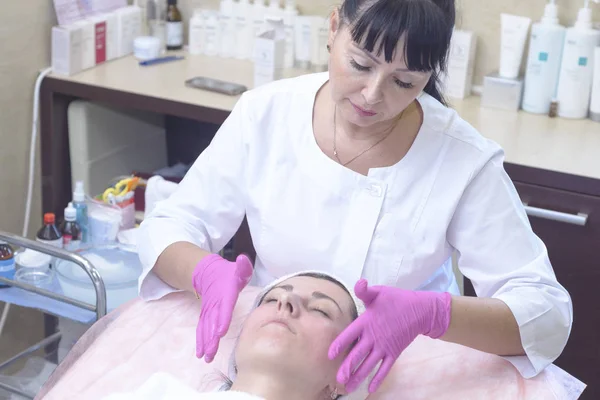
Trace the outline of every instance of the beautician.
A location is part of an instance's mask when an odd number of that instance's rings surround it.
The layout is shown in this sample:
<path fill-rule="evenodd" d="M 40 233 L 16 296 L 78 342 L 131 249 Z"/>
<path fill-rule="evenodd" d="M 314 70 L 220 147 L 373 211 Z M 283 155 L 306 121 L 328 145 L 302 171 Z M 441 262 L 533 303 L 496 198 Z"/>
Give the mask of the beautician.
<path fill-rule="evenodd" d="M 141 225 L 139 252 L 145 269 L 140 280 L 140 296 L 150 301 L 178 289 L 198 293 L 204 305 L 197 330 L 197 355 L 210 362 L 215 356 L 220 338 L 226 333 L 238 294 L 250 280 L 261 287 L 276 278 L 298 270 L 319 269 L 336 275 L 355 286 L 356 294 L 365 302 L 367 310 L 330 345 L 329 357 L 345 357 L 337 378 L 350 392 L 373 373 L 369 389 L 374 392 L 404 349 L 420 334 L 506 357 L 526 377 L 535 376 L 558 357 L 567 342 L 572 322 L 572 306 L 568 292 L 556 281 L 544 243 L 533 233 L 515 188 L 503 168 L 503 149 L 483 137 L 444 103 L 438 83 L 444 69 L 455 18 L 454 0 L 347 0 L 332 14 L 328 47 L 330 52 L 329 72 L 283 80 L 246 92 L 171 197 L 157 206 Z M 232 263 L 215 254 L 231 239 L 246 214 L 257 255 L 254 267 L 244 255 Z M 478 298 L 460 297 L 450 258 L 455 251 L 461 272 L 473 282 Z M 348 347 L 359 337 L 359 341 L 348 354 Z"/>

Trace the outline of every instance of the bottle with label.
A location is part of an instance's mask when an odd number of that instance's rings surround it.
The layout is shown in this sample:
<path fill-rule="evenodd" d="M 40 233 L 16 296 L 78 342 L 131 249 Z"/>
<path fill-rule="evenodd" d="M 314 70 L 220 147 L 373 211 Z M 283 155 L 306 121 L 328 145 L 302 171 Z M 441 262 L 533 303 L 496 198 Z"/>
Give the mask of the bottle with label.
<path fill-rule="evenodd" d="M 177 7 L 177 0 L 168 0 L 168 5 L 166 19 L 166 44 L 168 50 L 180 50 L 183 46 L 183 23 L 180 11 Z"/>
<path fill-rule="evenodd" d="M 253 30 L 254 28 L 252 16 L 252 6 L 249 0 L 240 0 L 235 9 L 235 16 L 236 22 L 235 26 L 236 38 L 236 58 L 241 59 L 248 59 L 252 56 L 251 52 L 253 40 Z"/>
<path fill-rule="evenodd" d="M 295 51 L 294 46 L 295 32 L 294 34 L 295 19 L 298 15 L 298 11 L 296 7 L 295 0 L 285 0 L 285 8 L 283 12 L 284 18 L 285 43 L 284 68 L 292 68 L 295 63 Z"/>
<path fill-rule="evenodd" d="M 43 243 L 51 245 L 58 248 L 63 248 L 63 242 L 62 235 L 58 229 L 55 224 L 56 218 L 54 213 L 45 213 L 44 216 L 44 225 L 38 232 L 36 236 L 36 240 Z"/>
<path fill-rule="evenodd" d="M 7 279 L 14 279 L 15 271 L 15 266 L 14 253 L 12 247 L 7 243 L 3 241 L 0 241 L 0 276 Z M 0 282 L 0 288 L 10 287 L 9 285 L 1 284 Z"/>
<path fill-rule="evenodd" d="M 205 31 L 204 33 L 205 18 L 204 13 L 202 9 L 195 9 L 193 16 L 190 20 L 189 27 L 188 50 L 190 54 L 194 55 L 203 54 L 205 47 Z"/>
<path fill-rule="evenodd" d="M 204 36 L 205 42 L 204 53 L 209 56 L 214 56 L 218 55 L 219 51 L 219 13 L 208 9 L 205 14 L 206 18 L 204 28 Z"/>
<path fill-rule="evenodd" d="M 62 225 L 61 230 L 63 241 L 63 249 L 74 252 L 81 248 L 81 229 L 76 220 L 77 216 L 77 211 L 73 205 L 73 203 L 69 203 L 67 208 L 65 210 L 64 215 L 65 219 Z"/>
<path fill-rule="evenodd" d="M 81 230 L 81 241 L 84 246 L 89 243 L 89 230 L 88 213 L 88 209 L 87 205 L 85 201 L 85 194 L 82 181 L 77 181 L 75 190 L 73 193 L 73 206 L 76 210 L 76 220 Z"/>
<path fill-rule="evenodd" d="M 236 33 L 235 29 L 236 25 L 236 18 L 235 20 L 237 4 L 232 0 L 221 0 L 219 16 L 220 32 L 220 36 L 221 38 L 220 43 L 219 56 L 227 58 L 232 57 L 235 53 L 235 49 Z"/>
<path fill-rule="evenodd" d="M 149 35 L 158 38 L 160 43 L 160 51 L 162 55 L 166 50 L 166 10 L 164 0 L 148 0 L 146 7 L 148 30 Z"/>
<path fill-rule="evenodd" d="M 591 97 L 593 73 L 593 59 L 595 47 L 600 46 L 600 31 L 593 29 L 592 20 L 592 12 L 589 6 L 589 1 L 585 0 L 584 8 L 579 10 L 577 21 L 574 27 L 567 29 L 557 95 L 558 99 L 558 115 L 563 118 L 582 119 L 588 116 Z"/>
<path fill-rule="evenodd" d="M 540 23 L 535 23 L 532 28 L 526 74 L 524 85 L 523 108 L 526 112 L 541 114 L 549 114 L 552 100 L 556 93 L 561 64 L 566 28 L 559 24 L 558 15 L 558 9 L 555 0 L 551 0 L 546 6 L 543 18 Z"/>

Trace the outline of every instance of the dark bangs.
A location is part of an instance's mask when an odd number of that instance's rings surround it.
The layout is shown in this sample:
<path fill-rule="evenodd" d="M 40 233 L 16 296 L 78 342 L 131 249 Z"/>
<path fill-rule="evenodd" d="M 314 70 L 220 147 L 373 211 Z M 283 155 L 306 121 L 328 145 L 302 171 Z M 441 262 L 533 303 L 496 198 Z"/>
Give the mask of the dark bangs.
<path fill-rule="evenodd" d="M 342 21 L 350 27 L 351 36 L 354 41 L 366 50 L 380 56 L 383 52 L 387 63 L 391 62 L 394 56 L 400 39 L 404 38 L 404 53 L 407 66 L 410 70 L 420 72 L 445 71 L 447 56 L 455 20 L 454 1 L 439 0 L 346 0 L 340 10 Z"/>

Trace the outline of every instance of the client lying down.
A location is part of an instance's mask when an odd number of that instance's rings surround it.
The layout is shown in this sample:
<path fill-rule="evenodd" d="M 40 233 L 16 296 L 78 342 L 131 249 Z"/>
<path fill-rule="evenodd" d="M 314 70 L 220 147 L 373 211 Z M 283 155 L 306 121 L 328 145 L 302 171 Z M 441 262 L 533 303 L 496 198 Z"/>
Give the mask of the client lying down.
<path fill-rule="evenodd" d="M 315 400 L 336 399 L 344 394 L 343 389 L 336 381 L 336 375 L 345 354 L 332 361 L 327 356 L 329 346 L 339 333 L 358 317 L 359 303 L 342 283 L 331 277 L 321 273 L 305 272 L 278 280 L 261 292 L 257 298 L 253 309 L 246 319 L 231 358 L 229 372 L 230 376 L 219 392 L 199 393 L 167 374 L 155 374 L 135 392 L 109 395 L 105 400 L 137 399 L 150 400 L 169 399 L 196 400 L 229 398 L 233 399 L 300 400 Z"/>

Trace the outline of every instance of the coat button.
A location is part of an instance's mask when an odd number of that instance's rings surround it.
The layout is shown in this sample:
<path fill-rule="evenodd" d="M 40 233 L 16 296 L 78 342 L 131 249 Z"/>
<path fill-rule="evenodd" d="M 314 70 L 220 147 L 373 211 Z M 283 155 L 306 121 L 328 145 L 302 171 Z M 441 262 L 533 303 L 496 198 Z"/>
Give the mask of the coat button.
<path fill-rule="evenodd" d="M 371 184 L 367 189 L 372 196 L 377 197 L 381 197 L 383 192 L 382 187 L 378 184 Z"/>

